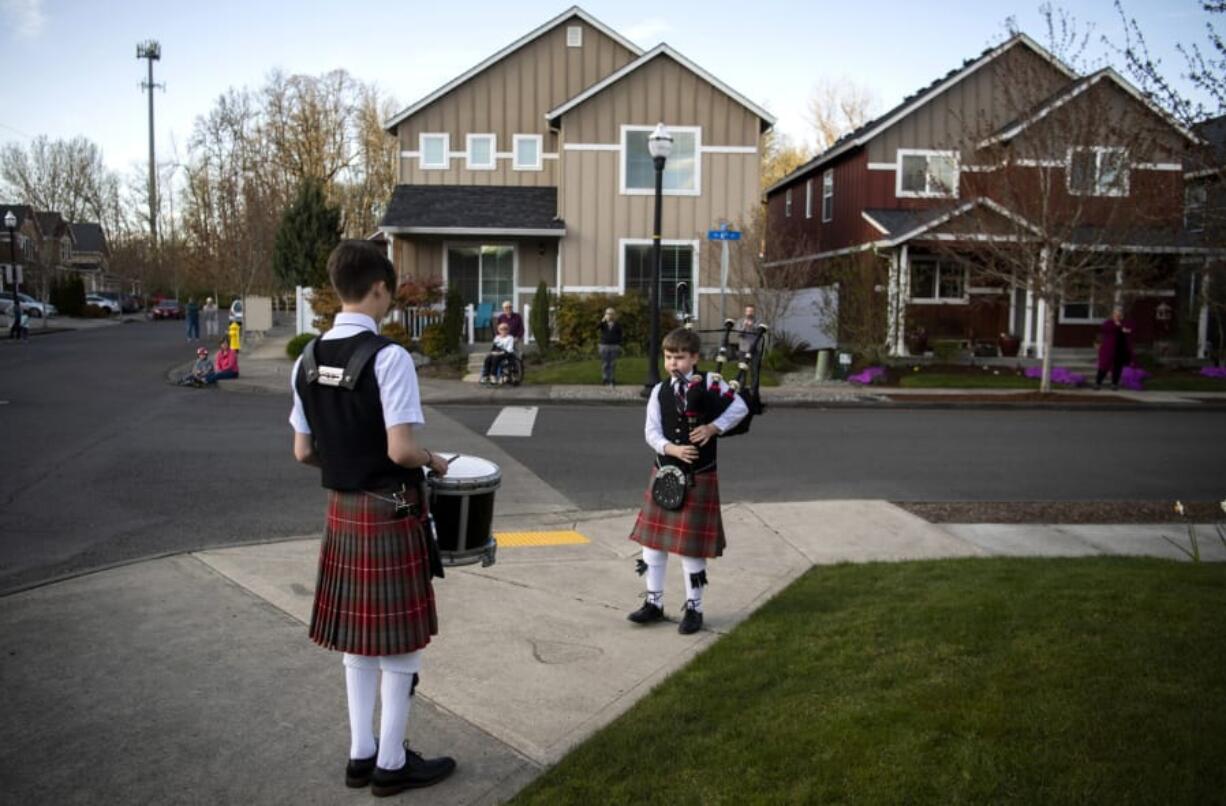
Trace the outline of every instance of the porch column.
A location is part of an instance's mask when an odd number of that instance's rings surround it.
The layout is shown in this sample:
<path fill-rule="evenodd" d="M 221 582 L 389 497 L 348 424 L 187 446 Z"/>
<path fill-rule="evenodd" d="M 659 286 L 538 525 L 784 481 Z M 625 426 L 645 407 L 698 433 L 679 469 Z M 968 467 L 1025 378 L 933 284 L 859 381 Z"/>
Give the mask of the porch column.
<path fill-rule="evenodd" d="M 1021 356 L 1029 356 L 1030 352 L 1034 345 L 1033 332 L 1035 295 L 1034 297 L 1033 278 L 1029 278 L 1026 288 L 1021 352 Z"/>
<path fill-rule="evenodd" d="M 1122 254 L 1117 257 L 1117 266 L 1113 296 L 1113 306 L 1122 306 L 1123 302 L 1124 270 L 1124 258 Z"/>
<path fill-rule="evenodd" d="M 890 253 L 890 259 L 887 292 L 887 351 L 890 356 L 897 356 L 898 328 L 899 272 L 899 254 L 897 250 Z"/>
<path fill-rule="evenodd" d="M 1203 359 L 1209 357 L 1208 340 L 1210 277 L 1208 257 L 1203 262 L 1200 289 L 1200 306 L 1198 314 L 1198 321 L 1197 332 L 1198 336 L 1197 349 L 1197 357 Z"/>
<path fill-rule="evenodd" d="M 910 294 L 909 245 L 904 243 L 901 248 L 899 254 L 897 317 L 896 336 L 897 334 L 896 355 L 903 356 L 907 355 L 905 326 L 907 306 Z"/>
<path fill-rule="evenodd" d="M 1017 293 L 1018 286 L 1015 272 L 1010 276 L 1009 289 L 1009 307 L 1007 327 L 1006 333 L 1016 335 L 1016 325 Z"/>
<path fill-rule="evenodd" d="M 387 245 L 386 247 L 388 259 L 396 270 L 399 278 L 399 270 L 396 266 L 395 249 L 395 234 L 391 233 L 387 233 Z"/>

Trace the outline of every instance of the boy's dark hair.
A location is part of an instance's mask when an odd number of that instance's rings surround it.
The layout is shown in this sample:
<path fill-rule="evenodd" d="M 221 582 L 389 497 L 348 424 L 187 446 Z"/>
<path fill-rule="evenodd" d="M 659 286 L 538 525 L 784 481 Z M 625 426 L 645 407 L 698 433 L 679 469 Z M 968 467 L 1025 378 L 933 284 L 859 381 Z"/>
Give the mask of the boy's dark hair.
<path fill-rule="evenodd" d="M 366 297 L 375 283 L 381 280 L 385 282 L 388 292 L 394 295 L 397 287 L 397 277 L 394 267 L 383 252 L 371 242 L 354 239 L 347 239 L 341 241 L 332 251 L 327 262 L 327 270 L 332 284 L 343 302 L 356 303 Z"/>
<path fill-rule="evenodd" d="M 663 340 L 662 350 L 667 352 L 701 354 L 701 337 L 692 330 L 684 328 L 677 328 L 668 333 Z"/>

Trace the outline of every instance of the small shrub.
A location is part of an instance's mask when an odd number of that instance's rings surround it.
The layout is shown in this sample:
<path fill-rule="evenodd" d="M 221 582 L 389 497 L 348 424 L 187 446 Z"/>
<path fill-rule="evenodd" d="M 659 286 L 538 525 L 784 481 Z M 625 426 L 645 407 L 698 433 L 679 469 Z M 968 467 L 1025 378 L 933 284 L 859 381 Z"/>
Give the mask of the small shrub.
<path fill-rule="evenodd" d="M 80 316 L 83 318 L 89 318 L 93 319 L 110 317 L 111 313 L 109 309 L 92 304 L 87 304 L 81 309 Z"/>
<path fill-rule="evenodd" d="M 382 326 L 380 332 L 385 337 L 392 339 L 411 351 L 413 347 L 413 340 L 403 325 L 393 322 Z"/>
<path fill-rule="evenodd" d="M 442 350 L 438 355 L 450 354 L 459 352 L 465 318 L 465 307 L 458 287 L 452 287 L 446 295 L 444 314 L 442 325 Z M 432 358 L 437 357 L 427 352 Z"/>
<path fill-rule="evenodd" d="M 937 360 L 944 363 L 951 363 L 955 362 L 963 355 L 964 351 L 960 342 L 952 341 L 945 341 L 941 342 L 936 342 L 933 346 L 933 353 Z"/>
<path fill-rule="evenodd" d="M 421 351 L 432 360 L 438 360 L 448 353 L 446 333 L 443 324 L 435 323 L 427 326 L 423 329 L 420 344 Z"/>
<path fill-rule="evenodd" d="M 550 296 L 545 280 L 540 280 L 534 297 L 530 323 L 531 333 L 538 346 L 539 351 L 543 355 L 547 354 L 551 349 L 550 306 Z"/>
<path fill-rule="evenodd" d="M 555 343 L 561 353 L 568 356 L 591 356 L 597 353 L 598 327 L 606 308 L 613 307 L 618 313 L 618 321 L 622 325 L 624 354 L 628 356 L 645 355 L 648 346 L 650 317 L 647 297 L 635 291 L 624 295 L 606 294 L 565 295 L 557 299 L 556 334 Z M 660 316 L 660 339 L 678 324 L 673 311 L 662 310 Z"/>
<path fill-rule="evenodd" d="M 302 353 L 306 346 L 315 336 L 315 334 L 308 333 L 305 333 L 294 336 L 286 345 L 286 352 L 289 358 L 296 360 Z"/>
<path fill-rule="evenodd" d="M 328 285 L 317 288 L 313 288 L 310 303 L 315 316 L 312 322 L 313 327 L 322 333 L 331 329 L 336 315 L 341 309 L 341 300 L 332 287 Z"/>

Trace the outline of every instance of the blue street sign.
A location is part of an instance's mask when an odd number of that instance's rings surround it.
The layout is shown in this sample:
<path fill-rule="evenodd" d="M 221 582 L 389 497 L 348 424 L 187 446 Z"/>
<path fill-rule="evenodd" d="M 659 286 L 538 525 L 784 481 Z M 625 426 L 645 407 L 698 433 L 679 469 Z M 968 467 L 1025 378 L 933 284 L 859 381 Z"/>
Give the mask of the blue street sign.
<path fill-rule="evenodd" d="M 718 241 L 722 240 L 727 241 L 739 241 L 741 237 L 741 232 L 737 231 L 721 229 L 708 230 L 708 240 Z"/>

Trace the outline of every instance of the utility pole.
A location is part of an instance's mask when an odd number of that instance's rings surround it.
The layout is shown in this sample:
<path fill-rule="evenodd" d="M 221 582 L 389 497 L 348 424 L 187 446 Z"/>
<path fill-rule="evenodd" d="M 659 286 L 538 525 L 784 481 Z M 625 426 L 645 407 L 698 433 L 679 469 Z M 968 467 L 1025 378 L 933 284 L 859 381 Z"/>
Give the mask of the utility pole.
<path fill-rule="evenodd" d="M 156 267 L 159 262 L 157 182 L 155 151 L 154 116 L 154 88 L 165 89 L 165 85 L 155 83 L 153 77 L 153 62 L 160 60 L 161 54 L 160 43 L 151 39 L 137 45 L 137 58 L 147 60 L 147 80 L 141 83 L 142 90 L 148 92 L 149 190 L 148 189 L 152 255 Z M 174 275 L 175 297 L 179 297 L 177 267 Z"/>

